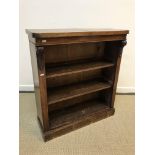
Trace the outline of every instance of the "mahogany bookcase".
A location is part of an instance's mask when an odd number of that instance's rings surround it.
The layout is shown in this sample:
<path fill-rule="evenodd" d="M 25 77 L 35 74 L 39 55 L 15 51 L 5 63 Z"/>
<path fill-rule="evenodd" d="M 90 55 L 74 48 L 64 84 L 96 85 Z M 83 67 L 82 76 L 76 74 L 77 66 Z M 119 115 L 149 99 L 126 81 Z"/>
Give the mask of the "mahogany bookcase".
<path fill-rule="evenodd" d="M 130 32 L 127 30 L 103 29 L 54 29 L 48 30 L 44 29 L 42 30 L 32 29 L 26 31 L 28 35 L 29 39 L 34 85 L 35 96 L 36 100 L 37 114 L 38 121 L 41 129 L 44 141 L 46 141 L 92 123 L 113 115 L 115 111 L 114 106 L 115 96 L 123 47 L 126 45 L 126 35 Z"/>

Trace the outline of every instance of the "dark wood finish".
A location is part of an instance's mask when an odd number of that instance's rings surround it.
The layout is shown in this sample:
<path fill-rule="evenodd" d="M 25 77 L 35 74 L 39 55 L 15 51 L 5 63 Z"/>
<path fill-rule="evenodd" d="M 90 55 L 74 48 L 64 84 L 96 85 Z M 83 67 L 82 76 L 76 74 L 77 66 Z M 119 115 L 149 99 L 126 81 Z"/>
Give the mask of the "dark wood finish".
<path fill-rule="evenodd" d="M 48 90 L 48 104 L 54 104 L 58 102 L 60 102 L 74 98 L 88 94 L 99 91 L 110 88 L 112 86 L 109 84 L 104 82 L 96 81 L 91 82 L 93 81 L 89 82 L 88 82 L 77 84 L 66 86 L 59 88 L 55 89 L 55 88 L 51 90 Z"/>
<path fill-rule="evenodd" d="M 103 104 L 103 102 L 98 101 L 94 100 L 96 101 L 91 101 L 82 103 L 75 106 L 72 106 L 59 111 L 58 110 L 53 113 L 50 113 L 49 116 L 51 118 L 50 125 L 50 130 L 47 132 L 43 132 L 42 129 L 40 122 L 39 121 L 40 126 L 43 136 L 44 140 L 47 141 L 53 138 L 55 138 L 62 135 L 75 130 L 79 128 L 83 127 L 90 124 L 113 115 L 115 111 L 115 109 L 114 108 L 110 108 L 107 106 Z"/>
<path fill-rule="evenodd" d="M 27 32 L 27 33 L 31 35 L 32 35 L 33 38 L 45 38 L 62 37 L 68 37 L 77 36 L 75 37 L 80 36 L 80 37 L 83 36 L 89 36 L 104 35 L 104 36 L 111 35 L 120 35 L 124 34 L 125 35 L 129 33 L 129 31 L 127 30 L 110 29 L 30 29 L 25 31 Z"/>
<path fill-rule="evenodd" d="M 78 128 L 82 126 L 90 124 L 98 120 L 105 118 L 114 114 L 114 110 L 103 104 L 103 102 L 98 101 L 94 100 L 96 101 L 90 101 L 86 102 L 76 105 L 60 110 L 58 110 L 49 114 L 50 120 L 50 128 L 52 132 L 53 130 L 53 137 L 64 134 L 63 133 L 63 132 L 67 132 Z M 69 130 L 68 129 L 69 127 Z"/>
<path fill-rule="evenodd" d="M 73 37 L 67 38 L 69 37 L 52 38 L 45 38 L 41 39 L 41 38 L 34 39 L 30 37 L 30 40 L 31 42 L 36 44 L 36 46 L 49 45 L 55 45 L 76 43 L 82 43 L 93 42 L 91 43 L 95 42 L 110 41 L 124 40 L 127 37 L 124 35 L 108 35 L 106 36 L 85 36 L 77 37 Z"/>
<path fill-rule="evenodd" d="M 69 66 L 65 65 L 67 66 L 55 67 L 57 68 L 51 68 L 47 69 L 46 73 L 47 72 L 46 78 L 50 78 L 62 76 L 67 75 L 74 74 L 78 73 L 91 71 L 105 68 L 115 66 L 113 65 L 115 64 L 106 62 L 100 61 L 96 61 L 98 62 L 91 62 L 76 64 Z"/>
<path fill-rule="evenodd" d="M 31 57 L 35 92 L 38 120 L 44 140 L 46 141 L 74 130 L 107 117 L 112 116 L 115 110 L 114 107 L 115 96 L 123 48 L 126 43 L 126 35 L 130 32 L 127 30 L 122 30 L 90 29 L 85 30 L 75 29 L 58 29 L 56 30 L 26 30 L 29 37 Z"/>
<path fill-rule="evenodd" d="M 114 105 L 115 98 L 115 94 L 117 86 L 118 79 L 120 66 L 121 62 L 122 53 L 123 51 L 123 47 L 128 43 L 126 42 L 128 41 L 124 40 L 120 42 L 119 43 L 119 44 L 116 49 L 117 49 L 117 54 L 116 65 L 115 72 L 114 81 L 112 95 L 111 107 L 115 106 Z"/>
<path fill-rule="evenodd" d="M 69 44 L 61 45 L 45 46 L 46 53 L 45 58 L 46 65 L 51 65 L 58 64 L 62 66 L 66 63 L 72 64 L 76 63 L 80 62 L 78 63 L 90 62 L 94 60 L 98 60 L 102 58 L 104 54 L 105 43 L 99 42 L 100 43 L 96 42 L 98 43 L 83 43 Z"/>
<path fill-rule="evenodd" d="M 49 104 L 49 112 L 54 111 L 60 109 L 64 109 L 62 108 L 68 107 L 72 105 L 79 104 L 77 103 L 82 104 L 80 103 L 85 102 L 89 100 L 95 100 L 95 99 L 100 97 L 101 93 L 105 91 L 105 90 L 101 91 L 98 91 L 91 93 L 83 95 L 82 94 L 82 98 L 81 96 L 77 96 L 77 97 L 66 100 L 61 101 L 56 103 L 57 104 Z"/>
<path fill-rule="evenodd" d="M 42 47 L 38 47 L 36 48 L 34 44 L 30 43 L 31 58 L 33 74 L 34 87 L 36 100 L 37 109 L 38 119 L 39 117 L 41 124 L 42 122 L 43 130 L 46 131 L 47 131 L 49 127 L 48 118 L 48 107 L 46 103 L 47 103 L 46 85 L 45 65 L 44 48 Z"/>
<path fill-rule="evenodd" d="M 85 72 L 81 72 L 77 73 L 69 74 L 61 76 L 59 76 L 51 78 L 51 77 L 46 79 L 48 88 L 53 88 L 61 86 L 69 85 L 83 82 L 88 81 L 94 80 L 96 78 L 101 79 L 103 77 L 102 74 L 102 70 L 100 69 L 96 70 L 94 70 Z M 105 81 L 107 81 L 106 79 Z"/>

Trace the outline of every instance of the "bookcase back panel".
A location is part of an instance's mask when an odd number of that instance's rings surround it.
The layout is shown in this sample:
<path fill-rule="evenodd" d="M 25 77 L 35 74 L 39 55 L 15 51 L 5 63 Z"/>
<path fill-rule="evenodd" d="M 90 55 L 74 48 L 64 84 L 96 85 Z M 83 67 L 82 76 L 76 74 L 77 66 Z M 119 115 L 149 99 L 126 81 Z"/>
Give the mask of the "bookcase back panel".
<path fill-rule="evenodd" d="M 84 95 L 81 98 L 81 96 L 71 99 L 65 101 L 59 102 L 55 104 L 50 104 L 49 107 L 49 111 L 53 111 L 57 109 L 63 109 L 63 108 L 78 104 L 83 104 L 83 103 L 88 101 L 95 100 L 101 101 L 104 103 L 102 104 L 109 105 L 110 103 L 110 97 L 109 92 L 112 90 L 110 89 L 106 90 L 97 92 Z"/>
<path fill-rule="evenodd" d="M 103 57 L 104 51 L 104 43 L 100 43 L 100 42 L 98 43 L 88 43 L 72 44 L 60 45 L 46 46 L 45 49 L 45 61 L 47 64 L 52 63 L 52 64 L 59 63 L 63 63 L 67 62 L 67 63 L 80 60 L 91 59 L 101 59 Z"/>
<path fill-rule="evenodd" d="M 96 93 L 92 93 L 84 95 L 81 97 L 81 96 L 71 99 L 65 101 L 59 102 L 58 103 L 49 105 L 49 111 L 55 110 L 58 109 L 67 107 L 73 105 L 77 104 L 81 104 L 86 101 L 95 99 L 100 97 L 100 96 L 99 92 L 94 92 Z"/>
<path fill-rule="evenodd" d="M 98 70 L 85 72 L 75 73 L 77 74 L 72 74 L 61 76 L 50 78 L 49 77 L 46 81 L 47 83 L 47 87 L 54 87 L 67 85 L 75 83 L 83 82 L 88 80 L 92 80 L 98 78 L 100 78 L 102 75 L 102 70 L 100 69 Z"/>

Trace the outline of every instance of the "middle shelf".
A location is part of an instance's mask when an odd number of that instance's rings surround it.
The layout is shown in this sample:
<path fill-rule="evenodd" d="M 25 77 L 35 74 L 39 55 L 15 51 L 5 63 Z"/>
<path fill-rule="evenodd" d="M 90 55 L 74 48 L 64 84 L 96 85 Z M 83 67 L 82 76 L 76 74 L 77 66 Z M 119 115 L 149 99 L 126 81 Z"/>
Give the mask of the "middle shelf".
<path fill-rule="evenodd" d="M 111 87 L 111 84 L 107 82 L 99 81 L 87 81 L 89 82 L 84 82 L 76 84 L 74 84 L 67 86 L 63 86 L 59 88 L 56 89 L 52 88 L 48 88 L 47 95 L 48 103 L 49 105 L 54 104 L 58 102 L 65 101 L 71 99 L 88 94 L 99 91 L 107 89 Z"/>
<path fill-rule="evenodd" d="M 91 71 L 100 69 L 107 68 L 114 66 L 114 64 L 109 62 L 99 61 L 93 61 L 91 62 L 84 62 L 79 64 L 75 63 L 76 64 L 70 64 L 69 66 L 69 64 L 57 67 L 47 67 L 46 72 L 46 77 L 47 79 L 52 78 L 58 77 L 66 75 L 74 74 L 78 73 Z"/>

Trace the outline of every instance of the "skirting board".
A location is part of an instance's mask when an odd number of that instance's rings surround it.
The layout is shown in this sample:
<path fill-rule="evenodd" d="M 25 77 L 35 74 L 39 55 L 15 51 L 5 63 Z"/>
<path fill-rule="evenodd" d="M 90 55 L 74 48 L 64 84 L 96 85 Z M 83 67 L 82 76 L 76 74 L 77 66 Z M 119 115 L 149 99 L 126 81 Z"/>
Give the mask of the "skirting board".
<path fill-rule="evenodd" d="M 135 93 L 135 88 L 133 87 L 117 87 L 117 93 Z M 19 85 L 19 91 L 22 92 L 27 92 L 34 91 L 34 86 L 32 85 Z"/>

